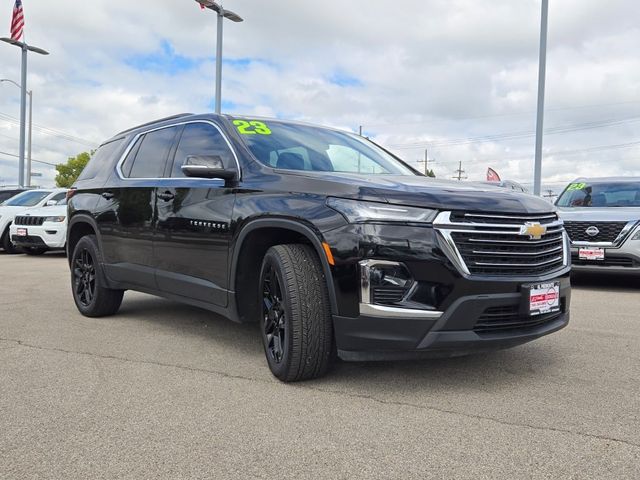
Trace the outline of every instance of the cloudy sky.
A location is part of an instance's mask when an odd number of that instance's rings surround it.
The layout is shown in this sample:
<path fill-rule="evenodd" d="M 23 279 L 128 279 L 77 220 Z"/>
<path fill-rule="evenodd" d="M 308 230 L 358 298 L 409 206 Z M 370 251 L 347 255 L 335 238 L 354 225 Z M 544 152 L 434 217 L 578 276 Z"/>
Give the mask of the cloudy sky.
<path fill-rule="evenodd" d="M 303 120 L 355 130 L 362 126 L 365 133 L 415 165 L 427 150 L 437 177 L 452 178 L 460 160 L 468 178 L 480 181 L 489 165 L 506 178 L 526 183 L 532 182 L 540 13 L 540 0 L 407 0 L 396 2 L 365 0 L 311 2 L 291 1 L 226 0 L 225 6 L 246 18 L 244 24 L 225 23 L 223 111 Z M 67 157 L 89 149 L 119 130 L 173 113 L 212 111 L 214 87 L 215 15 L 198 7 L 194 0 L 55 0 L 24 0 L 27 42 L 51 51 L 48 57 L 31 55 L 28 84 L 34 92 L 34 159 L 52 164 L 64 162 Z M 551 0 L 550 10 L 543 176 L 545 183 L 563 182 L 580 175 L 640 175 L 640 2 L 634 0 Z M 6 82 L 0 85 L 0 184 L 16 184 L 17 175 L 19 90 Z M 0 77 L 19 81 L 19 49 L 0 43 Z M 34 170 L 43 174 L 39 184 L 52 185 L 55 169 L 46 163 L 34 163 Z M 5 17 L 7 34 L 14 0 L 0 1 L 0 20 Z"/>

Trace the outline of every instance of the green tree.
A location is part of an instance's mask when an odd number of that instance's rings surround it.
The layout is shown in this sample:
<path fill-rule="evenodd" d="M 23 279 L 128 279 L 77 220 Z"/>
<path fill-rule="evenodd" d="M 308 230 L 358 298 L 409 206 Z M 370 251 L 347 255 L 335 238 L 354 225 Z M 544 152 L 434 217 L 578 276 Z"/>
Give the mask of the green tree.
<path fill-rule="evenodd" d="M 426 173 L 427 176 L 429 177 L 436 178 L 436 176 L 433 170 L 432 169 L 428 169 Z"/>
<path fill-rule="evenodd" d="M 70 157 L 66 164 L 59 164 L 55 167 L 57 172 L 56 179 L 56 185 L 61 188 L 70 188 L 79 176 L 89 161 L 91 154 L 88 152 L 83 152 L 74 157 Z"/>

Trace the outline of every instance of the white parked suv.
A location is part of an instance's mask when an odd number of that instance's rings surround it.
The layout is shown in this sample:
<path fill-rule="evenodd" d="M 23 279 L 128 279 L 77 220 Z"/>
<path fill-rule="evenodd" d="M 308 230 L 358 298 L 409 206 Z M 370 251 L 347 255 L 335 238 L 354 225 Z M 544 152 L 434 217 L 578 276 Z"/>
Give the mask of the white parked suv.
<path fill-rule="evenodd" d="M 67 204 L 65 198 L 53 206 L 47 206 L 40 208 L 30 209 L 14 217 L 14 221 L 10 227 L 10 236 L 12 244 L 30 255 L 39 255 L 49 250 L 64 250 L 66 245 L 67 221 Z"/>
<path fill-rule="evenodd" d="M 20 215 L 32 209 L 39 208 L 49 205 L 51 206 L 65 200 L 67 189 L 37 189 L 23 192 L 11 198 L 0 205 L 0 248 L 4 249 L 6 253 L 17 253 L 18 249 L 11 243 L 10 227 L 13 222 L 16 215 Z"/>

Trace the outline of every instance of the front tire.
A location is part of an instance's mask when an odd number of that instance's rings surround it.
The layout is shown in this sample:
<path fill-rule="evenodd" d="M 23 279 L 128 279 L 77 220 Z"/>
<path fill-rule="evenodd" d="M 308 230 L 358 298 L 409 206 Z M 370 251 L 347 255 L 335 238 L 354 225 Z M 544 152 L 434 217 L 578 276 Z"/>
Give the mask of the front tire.
<path fill-rule="evenodd" d="M 264 348 L 268 364 L 273 375 L 285 382 L 290 382 L 316 378 L 325 374 L 329 367 L 332 355 L 333 337 L 333 328 L 327 288 L 319 258 L 310 246 L 298 244 L 276 246 L 269 249 L 264 258 L 261 271 L 259 295 L 262 313 L 261 330 Z"/>
<path fill-rule="evenodd" d="M 72 290 L 74 301 L 80 313 L 88 317 L 99 317 L 113 315 L 118 311 L 122 301 L 124 290 L 116 290 L 107 288 L 104 284 L 104 275 L 102 269 L 102 259 L 95 235 L 88 235 L 81 238 L 74 249 L 71 262 L 71 276 Z"/>
<path fill-rule="evenodd" d="M 0 239 L 0 246 L 4 249 L 5 253 L 10 254 L 15 254 L 19 252 L 17 248 L 13 244 L 10 239 L 9 230 L 9 225 L 6 229 L 2 235 Z"/>

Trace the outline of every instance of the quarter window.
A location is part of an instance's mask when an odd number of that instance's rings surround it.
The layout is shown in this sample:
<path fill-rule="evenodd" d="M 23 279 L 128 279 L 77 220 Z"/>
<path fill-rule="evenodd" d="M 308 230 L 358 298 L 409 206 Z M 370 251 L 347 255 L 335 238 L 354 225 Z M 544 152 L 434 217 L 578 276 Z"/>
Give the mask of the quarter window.
<path fill-rule="evenodd" d="M 234 165 L 233 154 L 223 136 L 216 128 L 209 124 L 205 123 L 192 123 L 186 125 L 178 145 L 170 175 L 170 177 L 184 177 L 181 167 L 189 155 L 213 155 L 220 156 L 226 168 Z"/>
<path fill-rule="evenodd" d="M 162 177 L 168 155 L 171 148 L 178 129 L 178 127 L 169 127 L 147 133 L 142 138 L 138 140 L 129 154 L 122 167 L 122 171 L 125 176 L 132 178 L 158 178 Z"/>

